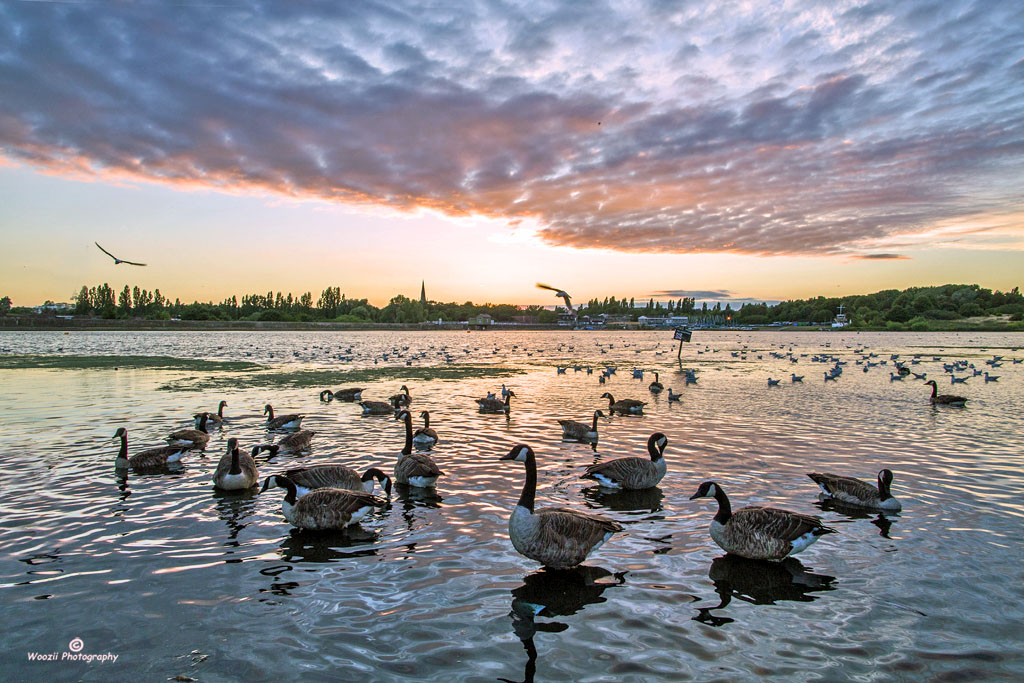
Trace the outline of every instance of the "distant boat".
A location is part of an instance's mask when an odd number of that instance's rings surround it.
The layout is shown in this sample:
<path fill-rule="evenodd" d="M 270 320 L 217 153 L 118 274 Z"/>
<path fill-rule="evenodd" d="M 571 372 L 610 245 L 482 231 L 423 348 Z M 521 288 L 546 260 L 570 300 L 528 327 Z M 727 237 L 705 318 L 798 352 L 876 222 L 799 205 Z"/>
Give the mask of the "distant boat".
<path fill-rule="evenodd" d="M 844 328 L 850 324 L 847 316 L 843 312 L 843 306 L 841 303 L 838 313 L 833 320 L 831 326 L 833 328 Z"/>

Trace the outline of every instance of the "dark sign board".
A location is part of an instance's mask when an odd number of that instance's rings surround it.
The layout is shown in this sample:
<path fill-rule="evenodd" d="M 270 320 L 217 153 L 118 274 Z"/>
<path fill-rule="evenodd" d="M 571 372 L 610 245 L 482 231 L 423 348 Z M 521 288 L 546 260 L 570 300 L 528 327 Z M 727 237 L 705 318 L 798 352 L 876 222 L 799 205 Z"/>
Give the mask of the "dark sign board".
<path fill-rule="evenodd" d="M 674 331 L 674 340 L 678 340 L 688 342 L 691 340 L 692 330 L 684 328 L 676 328 Z"/>

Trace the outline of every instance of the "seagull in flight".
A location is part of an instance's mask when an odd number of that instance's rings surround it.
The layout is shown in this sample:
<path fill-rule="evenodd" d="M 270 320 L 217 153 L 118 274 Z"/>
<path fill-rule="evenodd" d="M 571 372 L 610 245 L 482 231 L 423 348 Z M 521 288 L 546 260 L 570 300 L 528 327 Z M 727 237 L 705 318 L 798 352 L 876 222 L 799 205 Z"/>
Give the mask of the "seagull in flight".
<path fill-rule="evenodd" d="M 106 250 L 96 242 L 93 243 L 104 253 L 111 257 L 114 261 L 115 265 L 123 263 L 130 265 L 139 266 L 146 266 L 146 264 L 142 263 L 133 262 L 117 258 L 112 254 Z"/>
<path fill-rule="evenodd" d="M 543 283 L 535 283 L 538 288 L 544 289 L 556 292 L 555 296 L 563 298 L 567 308 L 570 313 L 576 313 L 571 305 L 571 299 L 569 294 L 563 290 Z"/>

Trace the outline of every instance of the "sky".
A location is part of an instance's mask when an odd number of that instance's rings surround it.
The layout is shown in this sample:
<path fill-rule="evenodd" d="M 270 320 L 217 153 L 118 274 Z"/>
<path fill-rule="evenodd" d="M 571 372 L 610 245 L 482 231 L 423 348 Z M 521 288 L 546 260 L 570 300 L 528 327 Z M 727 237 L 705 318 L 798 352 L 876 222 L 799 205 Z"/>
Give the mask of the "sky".
<path fill-rule="evenodd" d="M 0 292 L 20 305 L 69 300 L 83 284 L 136 285 L 190 302 L 272 290 L 318 295 L 328 285 L 381 306 L 397 293 L 417 298 L 423 281 L 431 300 L 551 305 L 560 301 L 534 283 L 552 283 L 580 301 L 605 296 L 770 301 L 957 282 L 1005 290 L 1024 284 L 1024 8 L 1017 0 L 694 2 L 647 1 L 311 2 L 2 0 L 0 6 Z M 147 267 L 117 265 L 93 243 Z"/>

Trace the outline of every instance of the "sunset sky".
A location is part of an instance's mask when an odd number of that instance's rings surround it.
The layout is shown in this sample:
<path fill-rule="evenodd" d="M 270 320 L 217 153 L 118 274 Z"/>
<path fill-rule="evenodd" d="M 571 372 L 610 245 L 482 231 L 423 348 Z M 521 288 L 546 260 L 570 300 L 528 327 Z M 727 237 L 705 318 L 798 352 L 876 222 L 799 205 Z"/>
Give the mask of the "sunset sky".
<path fill-rule="evenodd" d="M 189 302 L 270 290 L 318 295 L 327 285 L 382 306 L 397 292 L 416 297 L 423 279 L 431 300 L 558 304 L 536 281 L 562 286 L 580 302 L 594 296 L 774 300 L 956 282 L 1001 289 L 1024 285 L 1024 8 L 1020 1 L 854 2 L 513 2 L 214 2 L 72 1 L 0 2 L 0 292 L 22 305 L 69 300 L 82 284 L 140 285 Z M 145 269 L 115 264 L 92 244 L 94 240 L 121 258 L 148 263 Z"/>

